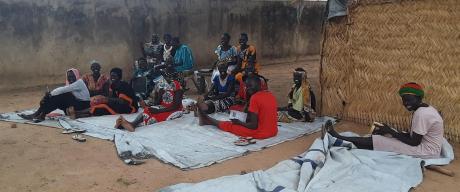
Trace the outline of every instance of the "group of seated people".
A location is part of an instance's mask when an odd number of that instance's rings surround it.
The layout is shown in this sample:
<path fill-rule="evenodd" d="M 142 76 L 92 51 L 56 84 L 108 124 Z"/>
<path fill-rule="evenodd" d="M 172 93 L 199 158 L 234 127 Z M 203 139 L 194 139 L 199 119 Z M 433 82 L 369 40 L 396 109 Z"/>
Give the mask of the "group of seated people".
<path fill-rule="evenodd" d="M 144 90 L 136 90 L 134 91 L 145 99 L 150 97 L 149 93 L 151 93 L 154 87 L 155 79 L 159 76 L 162 69 L 168 70 L 170 72 L 180 73 L 192 69 L 194 65 L 194 58 L 191 49 L 185 44 L 181 43 L 179 37 L 173 37 L 169 34 L 165 34 L 163 37 L 164 42 L 161 42 L 159 37 L 157 34 L 153 34 L 150 42 L 142 43 L 141 46 L 142 57 L 135 61 L 133 77 L 131 83 L 136 84 L 139 79 L 142 83 L 146 85 Z M 181 81 L 181 85 L 185 86 L 185 82 Z"/>
<path fill-rule="evenodd" d="M 296 69 L 293 74 L 294 84 L 289 94 L 289 106 L 278 108 L 275 97 L 268 90 L 267 79 L 259 75 L 260 65 L 256 60 L 256 47 L 248 44 L 248 34 L 241 33 L 238 47 L 230 46 L 230 36 L 227 32 L 221 36 L 221 44 L 217 46 L 215 53 L 217 57 L 215 64 L 216 72 L 211 79 L 212 85 L 210 90 L 199 98 L 197 103 L 191 106 L 195 113 L 199 117 L 201 125 L 210 124 L 215 125 L 223 130 L 245 137 L 251 137 L 261 139 L 275 136 L 277 132 L 277 121 L 281 115 L 290 121 L 295 120 L 313 121 L 310 99 L 303 99 L 312 95 L 306 76 L 306 71 L 300 68 Z M 44 96 L 37 111 L 31 115 L 20 114 L 23 118 L 33 120 L 37 122 L 44 120 L 47 114 L 57 109 L 61 109 L 72 118 L 95 116 L 136 113 L 141 106 L 144 111 L 131 123 L 121 116 L 115 121 L 115 127 L 135 132 L 136 127 L 149 125 L 154 123 L 181 117 L 183 111 L 182 100 L 185 91 L 175 76 L 169 74 L 167 70 L 162 72 L 163 81 L 158 81 L 150 87 L 148 95 L 153 97 L 153 102 L 146 102 L 145 97 L 136 93 L 131 82 L 122 81 L 123 73 L 120 68 L 111 68 L 109 76 L 101 73 L 101 64 L 97 61 L 91 61 L 90 68 L 92 72 L 81 77 L 77 69 L 71 69 L 67 71 L 66 85 L 55 89 Z M 159 42 L 158 35 L 153 35 L 151 42 L 142 45 L 144 57 L 140 58 L 136 63 L 133 77 L 146 76 L 155 72 L 154 66 L 162 62 L 170 62 L 178 71 L 188 69 L 194 64 L 190 49 L 184 45 L 180 45 L 178 39 L 167 34 L 164 36 L 165 44 Z M 230 110 L 239 111 L 247 114 L 247 121 L 234 119 L 228 122 L 218 122 L 207 115 L 218 112 L 229 112 Z"/>
<path fill-rule="evenodd" d="M 267 79 L 260 75 L 261 68 L 256 58 L 256 51 L 255 46 L 247 44 L 248 36 L 244 33 L 240 34 L 239 45 L 235 47 L 230 45 L 230 35 L 226 33 L 221 36 L 221 43 L 215 51 L 217 56 L 216 69 L 213 75 L 211 89 L 197 100 L 196 104 L 190 106 L 199 120 L 199 125 L 213 125 L 224 131 L 229 132 L 241 137 L 241 143 L 250 143 L 252 139 L 264 139 L 276 136 L 278 131 L 277 122 L 291 122 L 295 121 L 312 122 L 315 118 L 315 97 L 308 81 L 307 72 L 301 68 L 296 68 L 293 72 L 293 85 L 288 94 L 289 101 L 287 106 L 279 107 L 273 94 L 268 90 Z M 47 114 L 57 109 L 61 109 L 72 118 L 79 118 L 85 110 L 92 116 L 136 113 L 141 105 L 143 112 L 131 123 L 121 116 L 115 121 L 115 128 L 133 131 L 138 127 L 182 117 L 184 109 L 182 104 L 184 89 L 173 75 L 164 74 L 164 80 L 156 83 L 152 89 L 153 103 L 147 104 L 142 97 L 137 96 L 130 84 L 122 80 L 123 74 L 121 68 L 112 68 L 109 77 L 101 73 L 101 66 L 96 60 L 90 63 L 92 73 L 81 77 L 77 69 L 69 69 L 66 74 L 66 85 L 47 92 L 40 102 L 40 107 L 32 115 L 19 114 L 22 118 L 37 121 L 43 121 Z M 443 121 L 441 115 L 431 106 L 422 102 L 424 92 L 420 85 L 413 83 L 409 83 L 402 86 L 399 91 L 403 104 L 407 109 L 413 113 L 411 128 L 409 133 L 398 132 L 386 125 L 381 126 L 369 137 L 346 137 L 336 133 L 330 121 L 326 125 L 326 130 L 334 137 L 354 143 L 358 148 L 397 152 L 409 155 L 423 157 L 439 157 L 443 138 Z M 171 55 L 177 55 L 182 48 L 176 49 L 174 54 L 168 42 L 169 35 L 165 35 L 165 43 L 162 51 L 156 35 L 147 47 L 152 51 L 146 51 L 149 55 L 147 59 L 159 61 L 171 59 Z M 209 114 L 219 112 L 228 112 L 234 110 L 246 114 L 245 120 L 235 119 L 228 121 L 222 121 L 212 118 Z M 140 69 L 144 69 L 145 62 L 141 62 Z M 187 52 L 191 58 L 191 50 Z M 162 59 L 158 54 L 163 54 Z"/>

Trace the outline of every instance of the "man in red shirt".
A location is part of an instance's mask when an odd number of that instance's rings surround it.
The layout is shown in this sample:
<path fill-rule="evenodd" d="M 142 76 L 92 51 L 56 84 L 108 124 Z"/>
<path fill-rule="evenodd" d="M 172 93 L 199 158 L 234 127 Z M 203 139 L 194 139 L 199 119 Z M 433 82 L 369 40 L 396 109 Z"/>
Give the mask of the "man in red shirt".
<path fill-rule="evenodd" d="M 198 112 L 200 123 L 200 125 L 213 125 L 224 131 L 226 131 L 242 137 L 251 137 L 257 139 L 264 139 L 276 136 L 278 131 L 277 124 L 277 106 L 276 99 L 268 90 L 261 90 L 261 82 L 259 76 L 251 76 L 246 79 L 246 95 L 250 97 L 246 123 L 236 119 L 231 119 L 231 121 L 219 121 L 210 117 L 201 111 L 203 110 L 198 107 Z"/>

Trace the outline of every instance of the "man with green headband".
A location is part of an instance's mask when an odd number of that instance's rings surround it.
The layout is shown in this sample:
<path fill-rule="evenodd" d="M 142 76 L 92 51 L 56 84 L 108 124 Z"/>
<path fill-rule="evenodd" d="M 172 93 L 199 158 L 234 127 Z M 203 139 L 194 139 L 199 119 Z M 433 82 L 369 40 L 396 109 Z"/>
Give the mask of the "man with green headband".
<path fill-rule="evenodd" d="M 361 149 L 368 149 L 382 151 L 389 151 L 421 158 L 436 158 L 440 157 L 442 143 L 444 130 L 443 125 L 443 119 L 437 110 L 431 106 L 423 102 L 424 92 L 421 86 L 412 82 L 402 85 L 399 91 L 399 95 L 401 96 L 403 106 L 412 114 L 411 127 L 410 132 L 399 132 L 385 124 L 381 125 L 376 125 L 378 128 L 373 131 L 371 137 L 347 137 L 339 135 L 334 129 L 330 121 L 326 123 L 326 131 L 334 137 L 351 142 Z"/>

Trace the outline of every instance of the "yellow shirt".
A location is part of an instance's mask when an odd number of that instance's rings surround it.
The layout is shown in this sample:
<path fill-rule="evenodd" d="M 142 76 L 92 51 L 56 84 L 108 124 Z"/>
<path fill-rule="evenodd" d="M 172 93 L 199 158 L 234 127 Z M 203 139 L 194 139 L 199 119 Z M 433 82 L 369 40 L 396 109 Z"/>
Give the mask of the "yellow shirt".
<path fill-rule="evenodd" d="M 298 111 L 303 111 L 304 107 L 304 105 L 303 92 L 301 87 L 297 88 L 299 89 L 294 88 L 292 99 L 289 99 L 289 103 L 292 104 L 292 108 Z"/>

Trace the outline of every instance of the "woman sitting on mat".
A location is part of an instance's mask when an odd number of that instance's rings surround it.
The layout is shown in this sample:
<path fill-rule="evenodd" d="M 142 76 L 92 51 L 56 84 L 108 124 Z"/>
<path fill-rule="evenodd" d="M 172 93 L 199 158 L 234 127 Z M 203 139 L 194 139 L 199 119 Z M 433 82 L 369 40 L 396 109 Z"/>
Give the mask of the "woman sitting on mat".
<path fill-rule="evenodd" d="M 140 126 L 144 126 L 167 120 L 170 120 L 181 117 L 183 113 L 182 110 L 182 105 L 183 91 L 180 84 L 177 80 L 173 80 L 169 75 L 164 75 L 167 83 L 163 85 L 157 84 L 155 90 L 155 105 L 151 107 L 147 106 L 141 99 L 140 103 L 144 110 L 143 114 L 139 114 L 133 122 L 130 122 L 121 116 L 117 119 L 115 127 L 121 129 L 123 128 L 129 131 L 134 132 L 136 127 Z"/>
<path fill-rule="evenodd" d="M 90 111 L 93 116 L 111 115 L 120 114 L 126 114 L 133 113 L 137 112 L 138 108 L 138 102 L 133 89 L 127 82 L 122 81 L 122 70 L 119 68 L 113 68 L 110 73 L 111 83 L 110 88 L 112 92 L 110 97 L 103 97 L 98 99 L 98 103 L 92 106 Z"/>
<path fill-rule="evenodd" d="M 301 68 L 296 68 L 293 74 L 293 78 L 294 84 L 291 89 L 288 95 L 289 99 L 287 107 L 282 107 L 278 108 L 278 121 L 283 122 L 302 121 L 313 122 L 316 114 L 314 109 L 315 107 L 315 98 L 308 81 L 306 71 Z"/>
<path fill-rule="evenodd" d="M 334 137 L 351 142 L 359 148 L 372 150 L 393 152 L 421 158 L 439 158 L 441 153 L 441 148 L 443 141 L 443 134 L 444 130 L 443 125 L 443 120 L 439 112 L 433 107 L 422 102 L 424 92 L 421 86 L 415 83 L 408 83 L 401 86 L 399 91 L 402 101 L 402 103 L 408 111 L 413 112 L 411 124 L 411 128 L 409 133 L 403 132 L 399 132 L 391 128 L 387 125 L 378 126 L 373 132 L 371 137 L 346 137 L 338 134 L 334 129 L 330 120 L 326 124 L 326 131 Z M 383 136 L 388 135 L 392 137 Z"/>
<path fill-rule="evenodd" d="M 44 120 L 46 115 L 51 112 L 57 109 L 61 109 L 62 110 L 73 119 L 77 118 L 75 111 L 81 111 L 90 108 L 90 95 L 88 90 L 84 82 L 80 79 L 79 70 L 71 68 L 67 71 L 66 76 L 67 76 L 66 85 L 62 87 L 59 87 L 50 92 L 47 92 L 43 99 L 40 102 L 40 106 L 38 110 L 32 114 L 28 115 L 23 114 L 19 114 L 19 116 L 25 119 L 32 120 L 35 122 L 40 122 Z"/>
<path fill-rule="evenodd" d="M 204 95 L 204 101 L 198 101 L 197 105 L 202 108 L 204 113 L 209 114 L 217 112 L 224 112 L 228 110 L 231 105 L 233 105 L 234 100 L 235 86 L 235 80 L 234 76 L 229 75 L 227 72 L 228 65 L 226 63 L 222 63 L 218 65 L 219 74 L 212 80 L 212 86 L 209 92 Z"/>

